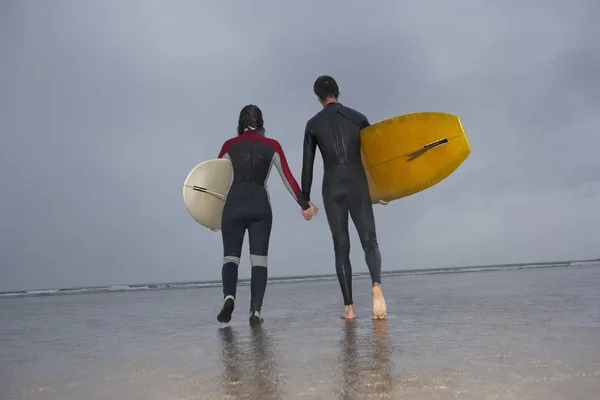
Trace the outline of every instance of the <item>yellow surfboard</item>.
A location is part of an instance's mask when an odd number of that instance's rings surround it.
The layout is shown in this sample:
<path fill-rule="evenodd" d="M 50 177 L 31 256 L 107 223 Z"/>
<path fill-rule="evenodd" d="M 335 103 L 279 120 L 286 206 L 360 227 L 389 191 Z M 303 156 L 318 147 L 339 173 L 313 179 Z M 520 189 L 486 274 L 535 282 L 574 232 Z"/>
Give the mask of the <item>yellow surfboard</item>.
<path fill-rule="evenodd" d="M 390 201 L 402 198 L 424 190 L 442 181 L 458 168 L 466 159 L 471 151 L 467 137 L 458 116 L 439 112 L 419 112 L 397 116 L 374 124 L 361 131 L 361 147 L 363 154 L 363 162 L 369 183 L 372 203 L 376 203 L 380 200 Z"/>

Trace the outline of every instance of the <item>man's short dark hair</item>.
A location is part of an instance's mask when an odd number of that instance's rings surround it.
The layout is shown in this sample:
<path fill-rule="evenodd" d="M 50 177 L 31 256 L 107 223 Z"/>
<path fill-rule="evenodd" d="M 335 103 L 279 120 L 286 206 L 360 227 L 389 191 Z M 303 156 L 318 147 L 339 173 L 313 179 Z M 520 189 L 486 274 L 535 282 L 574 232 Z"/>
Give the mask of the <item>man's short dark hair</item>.
<path fill-rule="evenodd" d="M 314 92 L 321 100 L 325 100 L 330 97 L 337 99 L 339 95 L 339 88 L 335 79 L 330 76 L 324 75 L 317 78 L 314 84 Z"/>

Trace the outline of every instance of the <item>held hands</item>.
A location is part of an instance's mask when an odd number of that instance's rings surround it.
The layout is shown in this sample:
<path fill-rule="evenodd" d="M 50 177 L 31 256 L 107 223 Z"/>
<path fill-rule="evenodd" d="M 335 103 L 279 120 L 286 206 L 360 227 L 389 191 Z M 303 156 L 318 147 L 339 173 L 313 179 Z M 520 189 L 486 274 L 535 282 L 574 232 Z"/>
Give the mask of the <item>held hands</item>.
<path fill-rule="evenodd" d="M 301 211 L 302 215 L 307 221 L 311 220 L 313 216 L 318 215 L 318 213 L 319 209 L 311 202 L 309 202 L 309 208 Z"/>
<path fill-rule="evenodd" d="M 210 229 L 214 232 L 218 232 L 220 230 L 218 229 Z"/>
<path fill-rule="evenodd" d="M 381 200 L 379 200 L 379 204 L 384 205 L 390 204 L 389 203 L 389 201 Z"/>

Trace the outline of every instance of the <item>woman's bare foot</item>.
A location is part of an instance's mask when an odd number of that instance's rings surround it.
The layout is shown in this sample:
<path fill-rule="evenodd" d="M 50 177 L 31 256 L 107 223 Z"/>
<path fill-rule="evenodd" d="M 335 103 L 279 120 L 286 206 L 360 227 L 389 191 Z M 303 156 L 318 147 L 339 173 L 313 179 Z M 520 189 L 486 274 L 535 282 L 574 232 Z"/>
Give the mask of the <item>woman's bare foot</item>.
<path fill-rule="evenodd" d="M 372 288 L 372 305 L 373 319 L 376 320 L 384 319 L 387 315 L 387 308 L 385 300 L 383 296 L 381 284 L 375 283 Z"/>
<path fill-rule="evenodd" d="M 351 305 L 346 305 L 344 308 L 344 313 L 339 316 L 343 319 L 350 320 L 355 319 L 355 305 L 353 304 Z"/>

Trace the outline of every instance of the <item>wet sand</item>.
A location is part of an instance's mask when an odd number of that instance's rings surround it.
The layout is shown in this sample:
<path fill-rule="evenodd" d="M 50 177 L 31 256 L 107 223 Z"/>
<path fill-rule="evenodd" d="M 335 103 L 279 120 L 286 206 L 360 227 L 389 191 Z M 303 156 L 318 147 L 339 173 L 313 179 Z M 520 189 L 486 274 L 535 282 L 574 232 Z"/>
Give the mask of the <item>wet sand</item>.
<path fill-rule="evenodd" d="M 355 280 L 357 320 L 349 323 L 337 318 L 343 305 L 336 281 L 269 285 L 263 311 L 265 322 L 260 328 L 250 328 L 247 319 L 248 287 L 240 287 L 233 322 L 225 326 L 215 322 L 221 299 L 219 288 L 115 293 L 8 299 L 0 301 L 0 399 L 86 399 L 342 399 L 597 399 L 600 392 L 600 266 L 502 271 L 384 278 L 384 287 L 389 309 L 387 321 L 370 321 L 370 281 Z"/>

